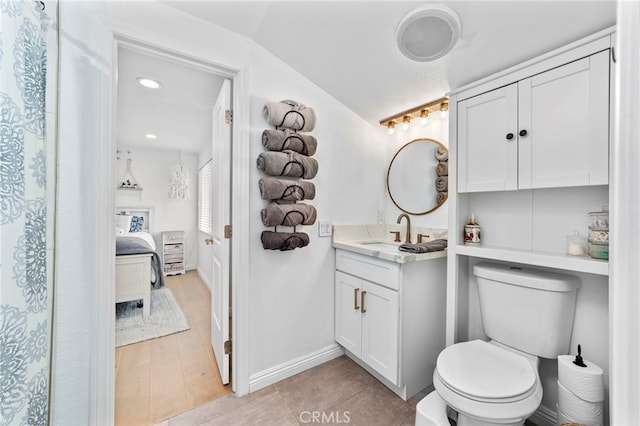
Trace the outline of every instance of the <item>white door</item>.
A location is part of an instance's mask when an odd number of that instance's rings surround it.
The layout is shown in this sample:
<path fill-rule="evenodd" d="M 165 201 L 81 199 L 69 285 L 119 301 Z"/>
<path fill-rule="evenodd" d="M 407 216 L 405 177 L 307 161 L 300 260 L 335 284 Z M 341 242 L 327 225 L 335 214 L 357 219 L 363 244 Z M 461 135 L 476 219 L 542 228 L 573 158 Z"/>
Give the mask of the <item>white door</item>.
<path fill-rule="evenodd" d="M 398 386 L 399 354 L 399 303 L 398 292 L 369 282 L 365 282 L 361 300 L 362 322 L 362 360 L 394 384 Z"/>
<path fill-rule="evenodd" d="M 545 72 L 519 82 L 519 132 L 526 130 L 528 134 L 519 137 L 519 189 L 567 186 L 608 185 L 609 119 L 609 52 L 604 51 L 591 56 Z"/>
<path fill-rule="evenodd" d="M 513 190 L 517 189 L 518 167 L 518 155 L 517 134 L 518 118 L 517 103 L 518 99 L 517 84 L 512 84 L 459 102 L 457 107 L 458 117 L 458 192 L 475 192 Z"/>
<path fill-rule="evenodd" d="M 335 339 L 341 345 L 356 356 L 361 357 L 361 314 L 360 309 L 362 285 L 363 281 L 357 278 L 336 270 L 335 279 Z"/>
<path fill-rule="evenodd" d="M 211 297 L 211 341 L 223 384 L 229 384 L 229 351 L 225 349 L 225 342 L 230 341 L 229 321 L 230 253 L 230 241 L 229 236 L 225 237 L 225 226 L 230 225 L 230 199 L 231 183 L 230 174 L 231 152 L 231 125 L 227 122 L 226 115 L 230 108 L 230 80 L 225 80 L 213 109 L 212 142 L 212 163 L 213 167 L 212 180 L 213 222 L 213 279 Z"/>

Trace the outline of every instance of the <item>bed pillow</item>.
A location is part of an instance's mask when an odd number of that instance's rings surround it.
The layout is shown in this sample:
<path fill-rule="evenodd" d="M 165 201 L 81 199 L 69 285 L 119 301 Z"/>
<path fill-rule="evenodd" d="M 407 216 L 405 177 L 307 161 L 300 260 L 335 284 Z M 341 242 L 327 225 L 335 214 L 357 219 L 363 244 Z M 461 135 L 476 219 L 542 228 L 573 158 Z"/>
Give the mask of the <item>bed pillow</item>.
<path fill-rule="evenodd" d="M 139 216 L 132 216 L 131 222 L 130 225 L 129 232 L 140 232 L 143 230 L 144 218 L 145 217 Z"/>
<path fill-rule="evenodd" d="M 132 216 L 128 215 L 120 215 L 116 214 L 115 217 L 115 234 L 120 235 L 126 233 L 128 233 L 131 227 Z"/>

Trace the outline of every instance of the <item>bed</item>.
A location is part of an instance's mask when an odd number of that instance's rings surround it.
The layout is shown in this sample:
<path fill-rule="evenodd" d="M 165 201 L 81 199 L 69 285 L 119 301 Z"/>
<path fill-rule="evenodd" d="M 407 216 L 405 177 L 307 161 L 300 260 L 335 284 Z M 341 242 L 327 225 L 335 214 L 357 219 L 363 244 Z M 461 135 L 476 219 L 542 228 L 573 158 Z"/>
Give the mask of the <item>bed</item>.
<path fill-rule="evenodd" d="M 156 245 L 150 232 L 153 216 L 153 208 L 117 208 L 116 213 L 115 227 L 116 245 L 115 273 L 116 289 L 116 303 L 132 301 L 138 301 L 138 306 L 143 308 L 143 316 L 147 317 L 150 313 L 150 287 L 159 288 L 164 285 L 164 279 L 160 257 L 156 251 Z"/>

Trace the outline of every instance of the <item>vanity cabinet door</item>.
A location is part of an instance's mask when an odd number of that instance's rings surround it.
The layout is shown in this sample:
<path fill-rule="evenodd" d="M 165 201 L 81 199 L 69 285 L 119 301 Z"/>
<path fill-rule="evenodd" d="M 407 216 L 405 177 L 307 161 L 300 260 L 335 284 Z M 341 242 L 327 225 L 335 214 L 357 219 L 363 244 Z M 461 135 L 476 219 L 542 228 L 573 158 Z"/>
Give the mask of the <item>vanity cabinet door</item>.
<path fill-rule="evenodd" d="M 362 338 L 361 337 L 361 314 L 360 310 L 361 296 L 364 282 L 360 279 L 336 270 L 335 283 L 335 340 L 346 349 L 358 357 L 361 357 Z"/>
<path fill-rule="evenodd" d="M 366 292 L 362 300 L 363 307 L 362 320 L 362 360 L 393 383 L 398 385 L 399 355 L 399 301 L 398 292 L 366 281 L 364 287 Z"/>
<path fill-rule="evenodd" d="M 609 119 L 609 51 L 607 50 L 518 82 L 519 135 L 519 189 L 597 185 L 608 185 Z"/>
<path fill-rule="evenodd" d="M 517 132 L 518 127 L 517 108 L 518 96 L 516 83 L 458 102 L 458 192 L 473 192 L 513 190 L 517 189 L 518 169 L 517 171 L 518 157 Z"/>

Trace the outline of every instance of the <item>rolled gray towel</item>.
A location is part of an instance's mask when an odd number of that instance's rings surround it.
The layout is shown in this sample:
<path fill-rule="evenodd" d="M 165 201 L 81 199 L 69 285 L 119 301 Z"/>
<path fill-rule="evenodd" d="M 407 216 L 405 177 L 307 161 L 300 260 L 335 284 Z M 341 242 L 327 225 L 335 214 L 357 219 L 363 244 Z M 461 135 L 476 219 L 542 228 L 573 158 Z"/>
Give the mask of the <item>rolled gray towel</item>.
<path fill-rule="evenodd" d="M 446 176 L 440 176 L 436 178 L 435 183 L 436 191 L 441 192 L 447 192 L 448 190 L 448 177 Z"/>
<path fill-rule="evenodd" d="M 448 163 L 442 161 L 438 163 L 436 167 L 436 172 L 437 176 L 447 176 L 448 174 Z"/>
<path fill-rule="evenodd" d="M 284 100 L 279 102 L 267 102 L 264 106 L 263 111 L 263 115 L 269 124 L 279 128 L 286 128 L 298 131 L 309 132 L 313 130 L 315 126 L 316 118 L 315 111 L 311 108 L 297 102 L 289 100 Z"/>
<path fill-rule="evenodd" d="M 277 152 L 273 151 L 268 151 L 259 154 L 257 161 L 257 168 L 271 176 L 278 176 L 301 177 L 305 179 L 310 179 L 314 178 L 318 170 L 318 163 L 314 158 L 306 156 L 290 151 Z"/>
<path fill-rule="evenodd" d="M 262 244 L 264 249 L 286 251 L 304 247 L 309 244 L 309 236 L 305 233 L 298 232 L 290 233 L 285 232 L 263 231 L 261 237 Z"/>
<path fill-rule="evenodd" d="M 440 146 L 435 153 L 435 158 L 439 161 L 448 161 L 448 150 L 445 148 L 441 146 Z"/>
<path fill-rule="evenodd" d="M 425 253 L 430 252 L 441 251 L 447 248 L 448 241 L 445 239 L 438 239 L 427 242 L 414 244 L 403 244 L 399 246 L 399 251 L 414 253 Z"/>
<path fill-rule="evenodd" d="M 260 179 L 258 183 L 262 200 L 269 200 L 295 201 L 306 200 L 311 200 L 315 198 L 315 192 L 316 192 L 314 183 L 302 180 L 297 181 L 282 179 L 271 177 L 265 177 Z"/>
<path fill-rule="evenodd" d="M 316 222 L 317 212 L 314 206 L 302 203 L 282 204 L 272 202 L 268 204 L 266 208 L 261 210 L 261 215 L 263 224 L 268 227 L 275 226 L 285 226 L 312 225 Z"/>
<path fill-rule="evenodd" d="M 262 132 L 262 143 L 265 148 L 271 151 L 278 151 L 291 150 L 307 156 L 313 156 L 317 149 L 317 139 L 313 136 L 309 134 L 297 133 L 287 129 L 279 130 L 267 129 Z"/>
<path fill-rule="evenodd" d="M 437 192 L 437 203 L 438 205 L 443 203 L 448 197 L 448 193 L 446 192 Z"/>

